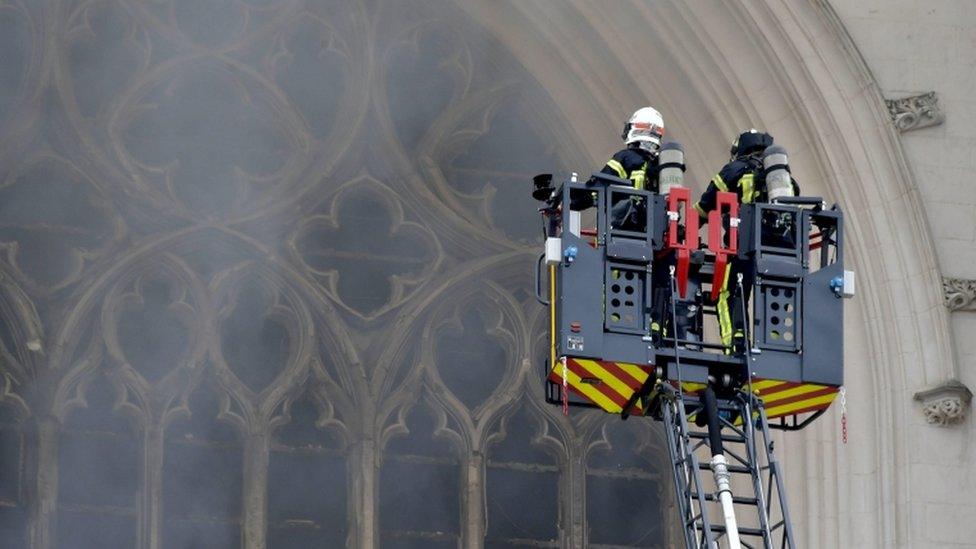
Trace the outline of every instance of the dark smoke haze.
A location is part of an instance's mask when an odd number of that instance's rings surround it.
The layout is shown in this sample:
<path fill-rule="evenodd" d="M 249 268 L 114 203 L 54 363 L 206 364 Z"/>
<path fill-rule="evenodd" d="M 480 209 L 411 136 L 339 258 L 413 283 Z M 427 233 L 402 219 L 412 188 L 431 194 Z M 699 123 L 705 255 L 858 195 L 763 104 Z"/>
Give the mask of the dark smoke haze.
<path fill-rule="evenodd" d="M 566 162 L 583 152 L 558 150 L 553 136 L 568 131 L 564 114 L 511 53 L 451 1 L 294 0 L 0 1 L 0 477 L 0 548 L 12 548 L 459 547 L 484 534 L 486 547 L 558 547 L 585 514 L 590 542 L 617 547 L 664 547 L 667 477 L 656 473 L 654 434 L 635 422 L 603 424 L 581 413 L 574 424 L 540 402 L 545 318 L 532 296 L 531 264 L 539 242 L 536 204 L 528 198 L 534 173 L 583 168 Z M 569 490 L 571 473 L 586 486 L 585 497 Z M 585 471 L 565 467 L 571 460 L 584 459 Z"/>

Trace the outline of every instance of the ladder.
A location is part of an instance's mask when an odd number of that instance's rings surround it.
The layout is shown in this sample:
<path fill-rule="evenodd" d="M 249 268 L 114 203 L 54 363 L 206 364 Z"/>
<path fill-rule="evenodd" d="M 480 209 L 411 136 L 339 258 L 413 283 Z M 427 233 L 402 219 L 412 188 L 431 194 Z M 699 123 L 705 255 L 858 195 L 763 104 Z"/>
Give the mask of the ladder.
<path fill-rule="evenodd" d="M 716 549 L 732 544 L 737 537 L 741 547 L 771 549 L 777 548 L 796 549 L 780 466 L 773 453 L 773 444 L 762 400 L 744 389 L 730 396 L 716 398 L 719 419 L 722 453 L 728 463 L 724 467 L 732 478 L 748 479 L 748 489 L 739 488 L 740 493 L 730 496 L 737 518 L 750 526 L 737 526 L 737 532 L 730 535 L 723 519 L 722 509 L 718 504 L 721 492 L 713 467 L 714 460 L 699 458 L 706 449 L 710 459 L 713 454 L 708 429 L 695 428 L 694 418 L 705 413 L 705 406 L 699 395 L 680 392 L 667 383 L 658 387 L 657 406 L 666 434 L 686 549 Z M 739 419 L 753 417 L 752 422 Z"/>

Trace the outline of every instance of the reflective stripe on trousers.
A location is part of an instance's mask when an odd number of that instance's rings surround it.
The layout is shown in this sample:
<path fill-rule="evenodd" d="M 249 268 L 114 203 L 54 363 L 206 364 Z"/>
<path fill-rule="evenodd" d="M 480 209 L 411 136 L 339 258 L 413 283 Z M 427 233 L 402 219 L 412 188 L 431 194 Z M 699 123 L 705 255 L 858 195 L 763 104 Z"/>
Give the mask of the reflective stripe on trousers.
<path fill-rule="evenodd" d="M 728 286 L 729 278 L 731 270 L 731 266 L 727 266 L 716 306 L 719 322 L 719 327 L 722 344 L 726 347 L 730 347 L 732 343 L 732 338 L 733 328 L 729 305 L 730 293 Z"/>

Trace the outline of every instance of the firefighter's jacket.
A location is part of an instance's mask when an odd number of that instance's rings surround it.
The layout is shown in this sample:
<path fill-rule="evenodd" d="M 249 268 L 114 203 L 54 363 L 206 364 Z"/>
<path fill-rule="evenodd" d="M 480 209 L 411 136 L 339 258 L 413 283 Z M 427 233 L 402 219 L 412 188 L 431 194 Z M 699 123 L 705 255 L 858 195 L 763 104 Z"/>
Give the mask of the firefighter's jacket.
<path fill-rule="evenodd" d="M 601 171 L 602 173 L 631 180 L 635 188 L 649 190 L 653 192 L 658 192 L 658 156 L 640 148 L 628 148 L 619 151 L 610 159 Z"/>
<path fill-rule="evenodd" d="M 722 191 L 735 193 L 741 204 L 747 204 L 766 201 L 765 176 L 761 160 L 755 156 L 742 156 L 726 164 L 712 179 L 707 188 L 695 206 L 703 220 L 707 222 L 707 214 L 715 208 L 717 192 Z M 799 188 L 797 182 L 793 179 L 794 195 L 799 195 Z"/>

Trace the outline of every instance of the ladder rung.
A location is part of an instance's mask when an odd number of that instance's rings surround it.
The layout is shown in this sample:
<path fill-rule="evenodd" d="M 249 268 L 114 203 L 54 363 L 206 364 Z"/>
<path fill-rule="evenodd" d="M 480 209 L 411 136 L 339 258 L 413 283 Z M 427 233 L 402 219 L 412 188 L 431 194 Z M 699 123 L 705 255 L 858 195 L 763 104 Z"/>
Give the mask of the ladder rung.
<path fill-rule="evenodd" d="M 735 473 L 751 474 L 751 469 L 747 467 L 733 464 L 729 464 L 725 466 L 730 473 Z M 711 464 L 707 462 L 700 462 L 699 465 L 699 469 L 704 470 L 712 470 Z"/>
<path fill-rule="evenodd" d="M 765 538 L 766 536 L 762 529 L 750 527 L 738 526 L 737 530 L 740 535 L 746 535 Z M 726 532 L 726 528 L 724 525 L 712 524 L 710 529 L 714 532 Z M 696 527 L 698 530 L 702 530 L 702 525 L 697 523 L 696 522 Z"/>
<path fill-rule="evenodd" d="M 723 434 L 721 439 L 725 442 L 731 442 L 744 443 L 746 438 L 740 436 L 734 435 L 727 435 Z M 692 431 L 687 434 L 692 438 L 699 439 L 708 439 L 709 436 L 707 432 L 702 432 Z"/>
<path fill-rule="evenodd" d="M 733 503 L 735 504 L 755 506 L 758 505 L 758 499 L 753 497 L 747 497 L 737 496 L 733 495 Z M 708 501 L 718 501 L 714 494 L 710 493 L 705 494 L 705 499 Z M 697 499 L 697 495 L 691 496 Z"/>

